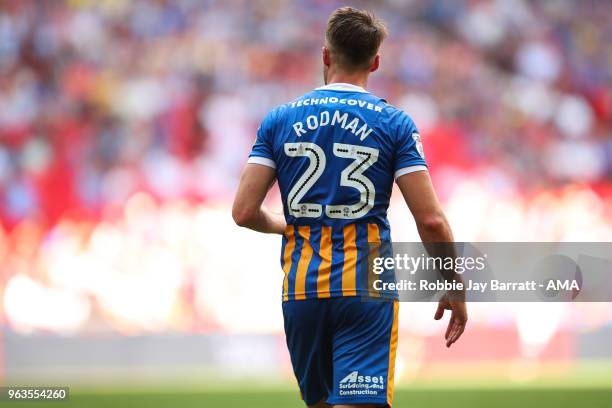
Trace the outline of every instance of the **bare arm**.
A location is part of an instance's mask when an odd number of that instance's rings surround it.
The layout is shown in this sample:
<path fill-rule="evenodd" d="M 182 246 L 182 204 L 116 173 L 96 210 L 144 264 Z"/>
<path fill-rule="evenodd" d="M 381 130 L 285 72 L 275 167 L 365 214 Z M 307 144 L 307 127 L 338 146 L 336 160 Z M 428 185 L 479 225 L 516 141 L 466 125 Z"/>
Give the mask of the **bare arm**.
<path fill-rule="evenodd" d="M 431 256 L 452 257 L 456 256 L 453 245 L 440 245 L 440 243 L 453 243 L 453 237 L 451 229 L 443 212 L 432 185 L 428 171 L 417 171 L 400 176 L 396 181 L 409 208 L 415 220 L 419 234 L 423 242 Z M 450 294 L 451 296 L 445 295 L 440 301 L 434 317 L 437 321 L 442 318 L 445 310 L 452 310 L 451 317 L 445 336 L 447 348 L 457 341 L 463 332 L 467 321 L 467 312 L 463 292 Z M 461 277 L 452 271 L 442 271 L 446 280 L 461 281 Z"/>
<path fill-rule="evenodd" d="M 241 176 L 240 182 L 233 205 L 232 212 L 232 216 L 236 224 L 259 232 L 270 233 L 283 234 L 286 227 L 286 222 L 283 215 L 274 213 L 262 206 L 263 201 L 275 180 L 275 169 L 268 166 L 257 164 L 247 164 Z"/>

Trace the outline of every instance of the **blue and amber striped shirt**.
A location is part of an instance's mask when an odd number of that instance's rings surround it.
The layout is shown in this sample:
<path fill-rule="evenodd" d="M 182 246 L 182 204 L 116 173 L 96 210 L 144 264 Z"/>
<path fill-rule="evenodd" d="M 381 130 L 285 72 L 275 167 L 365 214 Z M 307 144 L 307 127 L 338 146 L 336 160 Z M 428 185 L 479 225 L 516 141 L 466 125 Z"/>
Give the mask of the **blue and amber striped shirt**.
<path fill-rule="evenodd" d="M 371 284 L 374 278 L 368 266 L 381 248 L 388 248 L 391 239 L 387 213 L 394 179 L 410 172 L 427 170 L 418 131 L 408 115 L 355 85 L 334 83 L 317 89 L 287 104 L 282 105 L 271 111 L 261 124 L 248 162 L 275 168 L 283 203 L 287 226 L 282 242 L 281 261 L 284 273 L 283 296 L 284 301 L 318 298 L 365 295 L 372 293 Z"/>

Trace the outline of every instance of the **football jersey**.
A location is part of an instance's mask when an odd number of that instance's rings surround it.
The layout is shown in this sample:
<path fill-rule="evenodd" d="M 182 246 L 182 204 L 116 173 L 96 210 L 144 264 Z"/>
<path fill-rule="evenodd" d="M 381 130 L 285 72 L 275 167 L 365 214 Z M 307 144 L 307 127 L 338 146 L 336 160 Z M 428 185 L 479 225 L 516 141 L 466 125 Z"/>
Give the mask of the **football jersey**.
<path fill-rule="evenodd" d="M 360 87 L 343 83 L 334 83 L 314 90 L 291 102 L 273 109 L 261 123 L 248 162 L 276 168 L 276 175 L 282 198 L 287 227 L 282 239 L 281 264 L 284 271 L 283 300 L 293 300 L 361 295 L 372 293 L 371 285 L 374 278 L 368 267 L 379 248 L 391 242 L 387 213 L 394 179 L 411 172 L 427 170 L 418 130 L 412 120 L 406 113 Z"/>

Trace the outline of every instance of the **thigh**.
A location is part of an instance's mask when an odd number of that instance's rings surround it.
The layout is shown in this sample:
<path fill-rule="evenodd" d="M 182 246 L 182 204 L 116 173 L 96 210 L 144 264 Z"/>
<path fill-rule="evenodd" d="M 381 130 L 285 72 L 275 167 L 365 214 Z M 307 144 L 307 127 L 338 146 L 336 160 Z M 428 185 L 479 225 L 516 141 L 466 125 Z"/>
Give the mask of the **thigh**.
<path fill-rule="evenodd" d="M 370 404 L 381 406 L 392 405 L 395 355 L 397 347 L 397 317 L 399 305 L 397 301 L 362 301 L 360 297 L 336 299 L 332 312 L 334 336 L 333 343 L 333 388 L 327 403 L 339 405 Z"/>
<path fill-rule="evenodd" d="M 301 392 L 302 398 L 307 405 L 313 405 L 328 397 L 331 391 L 332 373 L 332 335 L 328 315 L 328 300 L 311 299 L 311 300 L 288 301 L 283 303 L 284 324 L 287 344 L 294 372 Z"/>

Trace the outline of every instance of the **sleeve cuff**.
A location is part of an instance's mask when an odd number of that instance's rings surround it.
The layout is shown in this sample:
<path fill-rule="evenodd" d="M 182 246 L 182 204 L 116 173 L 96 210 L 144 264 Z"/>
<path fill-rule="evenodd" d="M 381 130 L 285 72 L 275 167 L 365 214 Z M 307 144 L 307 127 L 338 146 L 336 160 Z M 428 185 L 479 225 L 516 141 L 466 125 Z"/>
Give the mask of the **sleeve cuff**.
<path fill-rule="evenodd" d="M 264 165 L 275 169 L 276 165 L 274 161 L 268 158 L 263 157 L 259 156 L 251 156 L 250 158 L 249 156 L 247 163 Z"/>
<path fill-rule="evenodd" d="M 397 170 L 394 175 L 394 178 L 397 179 L 402 176 L 406 174 L 418 171 L 426 171 L 428 170 L 426 166 L 424 165 L 415 165 L 413 166 L 405 167 Z"/>

